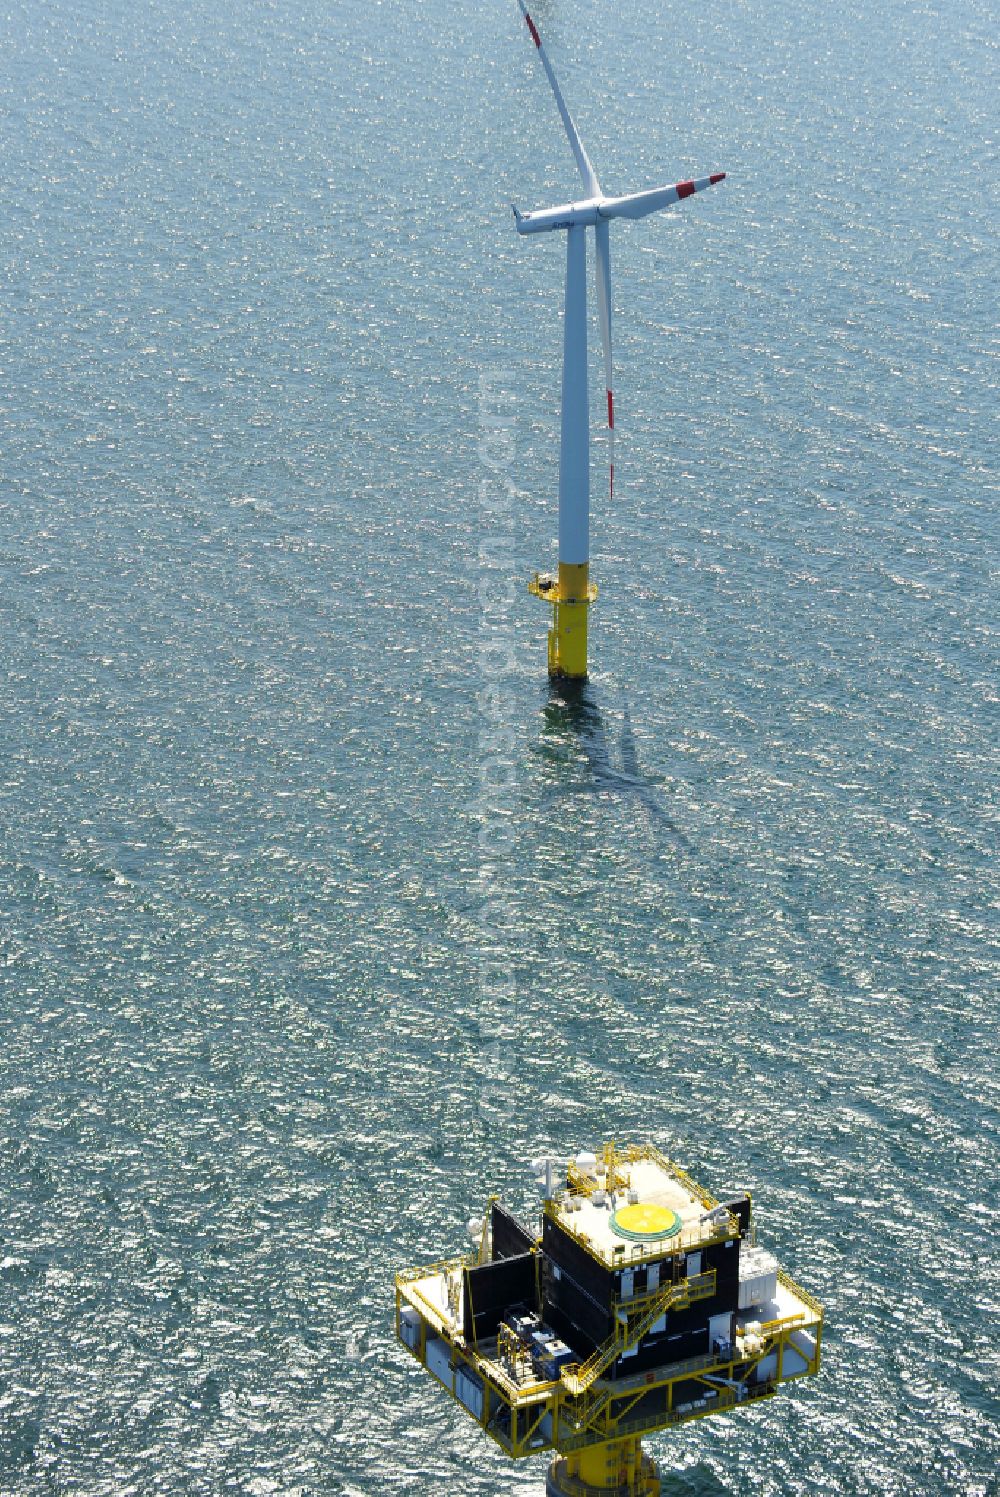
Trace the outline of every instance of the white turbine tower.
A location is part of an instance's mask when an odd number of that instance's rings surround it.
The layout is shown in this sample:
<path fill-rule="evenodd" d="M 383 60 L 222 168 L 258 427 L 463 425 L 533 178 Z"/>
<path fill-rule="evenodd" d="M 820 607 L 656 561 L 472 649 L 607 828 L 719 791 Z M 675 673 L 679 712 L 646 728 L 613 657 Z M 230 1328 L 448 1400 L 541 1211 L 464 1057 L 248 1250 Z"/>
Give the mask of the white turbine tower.
<path fill-rule="evenodd" d="M 517 0 L 547 76 L 586 191 L 584 200 L 523 214 L 513 208 L 518 233 L 527 235 L 557 230 L 566 231 L 567 243 L 558 526 L 558 575 L 535 575 L 529 590 L 553 604 L 553 624 L 549 634 L 549 674 L 554 676 L 585 679 L 587 672 L 587 624 L 589 603 L 597 596 L 589 577 L 589 428 L 587 377 L 586 227 L 595 228 L 597 297 L 606 375 L 611 494 L 614 486 L 614 410 L 612 385 L 611 316 L 609 225 L 613 218 L 640 219 L 724 180 L 725 172 L 621 197 L 606 197 L 569 112 L 535 24 L 522 0 Z"/>

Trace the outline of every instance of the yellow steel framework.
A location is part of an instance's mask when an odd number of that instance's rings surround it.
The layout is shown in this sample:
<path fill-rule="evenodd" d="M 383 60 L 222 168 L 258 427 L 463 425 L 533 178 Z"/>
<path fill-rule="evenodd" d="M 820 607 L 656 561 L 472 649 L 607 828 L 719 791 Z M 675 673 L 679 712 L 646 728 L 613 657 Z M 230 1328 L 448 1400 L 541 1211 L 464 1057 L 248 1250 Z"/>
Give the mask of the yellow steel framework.
<path fill-rule="evenodd" d="M 564 1367 L 558 1381 L 529 1380 L 530 1358 L 501 1367 L 496 1357 L 488 1357 L 446 1331 L 440 1316 L 415 1286 L 413 1278 L 427 1274 L 424 1268 L 399 1273 L 396 1280 L 397 1332 L 401 1335 L 400 1316 L 404 1304 L 414 1305 L 422 1321 L 418 1345 L 408 1348 L 424 1363 L 428 1328 L 447 1344 L 451 1368 L 472 1371 L 483 1384 L 482 1427 L 511 1455 L 520 1458 L 550 1447 L 565 1452 L 633 1433 L 646 1434 L 770 1395 L 790 1375 L 782 1369 L 786 1347 L 796 1352 L 797 1363 L 805 1363 L 792 1376 L 815 1374 L 820 1367 L 822 1312 L 786 1274 L 781 1282 L 809 1307 L 810 1312 L 763 1324 L 754 1350 L 724 1359 L 709 1353 L 629 1378 L 605 1381 L 600 1377 L 621 1354 L 637 1341 L 669 1306 L 679 1307 L 672 1287 L 650 1298 L 643 1313 L 632 1317 L 587 1363 Z M 772 1352 L 778 1357 L 774 1375 L 757 1384 L 745 1381 Z M 673 1396 L 679 1385 L 694 1380 L 704 1388 L 698 1398 L 679 1404 Z M 711 1289 L 695 1285 L 691 1298 L 707 1296 Z M 646 1412 L 630 1418 L 640 1400 L 646 1403 Z M 648 1396 L 658 1395 L 655 1407 Z"/>
<path fill-rule="evenodd" d="M 788 1375 L 781 1370 L 786 1348 L 791 1347 L 805 1367 L 791 1375 L 816 1374 L 820 1366 L 822 1309 L 783 1272 L 780 1280 L 808 1309 L 803 1313 L 763 1325 L 753 1352 L 724 1359 L 711 1353 L 628 1378 L 604 1381 L 600 1377 L 623 1352 L 631 1348 L 666 1309 L 679 1306 L 674 1285 L 648 1298 L 642 1313 L 629 1317 L 627 1329 L 619 1324 L 610 1340 L 588 1362 L 563 1368 L 558 1381 L 521 1380 L 530 1363 L 502 1368 L 496 1356 L 488 1357 L 446 1329 L 444 1318 L 420 1292 L 415 1282 L 428 1276 L 425 1267 L 401 1272 L 396 1279 L 397 1333 L 402 1341 L 400 1314 L 406 1303 L 417 1309 L 422 1323 L 418 1345 L 408 1348 L 424 1363 L 428 1328 L 447 1344 L 451 1368 L 471 1371 L 483 1385 L 482 1427 L 510 1456 L 523 1457 L 551 1448 L 567 1453 L 592 1444 L 603 1444 L 628 1435 L 648 1434 L 773 1394 Z M 773 1352 L 778 1356 L 775 1375 L 758 1384 L 744 1381 Z M 674 1396 L 679 1385 L 693 1381 L 701 1385 L 700 1397 L 678 1403 Z M 706 1283 L 691 1285 L 691 1300 L 711 1294 Z M 467 1259 L 454 1261 L 445 1266 L 456 1271 L 471 1266 Z M 644 1413 L 633 1413 L 640 1400 L 647 1404 Z M 458 1399 L 454 1386 L 443 1385 Z"/>

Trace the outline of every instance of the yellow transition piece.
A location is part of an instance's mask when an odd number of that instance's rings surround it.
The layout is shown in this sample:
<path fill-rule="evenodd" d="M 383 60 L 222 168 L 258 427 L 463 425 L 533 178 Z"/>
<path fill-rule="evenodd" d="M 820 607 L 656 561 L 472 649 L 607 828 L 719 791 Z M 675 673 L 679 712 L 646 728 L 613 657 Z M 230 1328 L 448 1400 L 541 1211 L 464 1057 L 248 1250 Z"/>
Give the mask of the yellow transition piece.
<path fill-rule="evenodd" d="M 550 1470 L 548 1489 L 550 1493 L 577 1494 L 584 1490 L 587 1494 L 607 1493 L 611 1497 L 627 1492 L 630 1497 L 659 1497 L 661 1486 L 656 1465 L 643 1451 L 639 1440 L 634 1438 L 592 1446 L 566 1458 L 556 1460 Z"/>
<path fill-rule="evenodd" d="M 573 565 L 559 562 L 558 578 L 536 576 L 529 585 L 529 591 L 553 604 L 553 619 L 548 638 L 548 668 L 550 676 L 582 680 L 587 678 L 588 628 L 589 605 L 597 597 L 597 589 L 589 580 L 589 564 Z"/>

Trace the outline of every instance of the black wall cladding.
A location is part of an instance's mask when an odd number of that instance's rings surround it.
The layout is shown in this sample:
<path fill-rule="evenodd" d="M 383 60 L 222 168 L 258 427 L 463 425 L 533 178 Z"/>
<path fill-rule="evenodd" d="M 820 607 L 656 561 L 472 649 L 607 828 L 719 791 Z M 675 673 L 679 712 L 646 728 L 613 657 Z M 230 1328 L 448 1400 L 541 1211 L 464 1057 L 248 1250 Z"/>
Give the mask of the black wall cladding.
<path fill-rule="evenodd" d="M 607 1339 L 614 1327 L 609 1309 L 595 1303 L 564 1269 L 558 1278 L 551 1274 L 547 1276 L 546 1296 L 543 1308 L 545 1318 L 578 1355 L 587 1356 Z"/>
<path fill-rule="evenodd" d="M 738 1218 L 740 1234 L 743 1239 L 749 1235 L 751 1211 L 751 1202 L 749 1196 L 744 1195 L 723 1203 L 730 1212 Z"/>
<path fill-rule="evenodd" d="M 615 1292 L 615 1273 L 599 1263 L 563 1229 L 546 1216 L 543 1226 L 543 1247 L 547 1259 L 545 1317 L 578 1355 L 585 1356 L 606 1340 L 613 1327 L 611 1307 Z"/>
<path fill-rule="evenodd" d="M 466 1338 L 470 1340 L 470 1328 L 474 1328 L 474 1337 L 477 1342 L 496 1336 L 502 1316 L 518 1304 L 529 1310 L 537 1308 L 535 1253 L 530 1252 L 467 1270 L 464 1279 L 464 1322 Z"/>
<path fill-rule="evenodd" d="M 491 1218 L 492 1256 L 493 1261 L 519 1256 L 530 1251 L 534 1244 L 534 1237 L 514 1216 L 498 1203 L 493 1202 Z"/>
<path fill-rule="evenodd" d="M 609 1309 L 615 1296 L 615 1275 L 613 1270 L 606 1268 L 596 1260 L 565 1231 L 546 1215 L 543 1227 L 543 1246 L 547 1257 L 554 1263 L 564 1268 L 581 1288 L 599 1304 Z"/>

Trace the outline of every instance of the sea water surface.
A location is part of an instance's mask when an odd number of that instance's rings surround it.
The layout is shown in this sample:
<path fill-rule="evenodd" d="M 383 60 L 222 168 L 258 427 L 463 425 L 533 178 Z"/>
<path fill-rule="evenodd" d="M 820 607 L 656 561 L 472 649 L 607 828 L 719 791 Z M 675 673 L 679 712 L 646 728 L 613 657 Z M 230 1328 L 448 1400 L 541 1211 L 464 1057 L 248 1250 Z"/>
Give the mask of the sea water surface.
<path fill-rule="evenodd" d="M 612 229 L 619 443 L 615 502 L 605 498 L 605 443 L 594 442 L 592 681 L 578 697 L 550 690 L 544 671 L 545 612 L 523 583 L 554 558 L 563 253 L 559 237 L 518 242 L 508 213 L 578 195 L 571 155 L 514 2 L 10 0 L 0 23 L 0 1491 L 4 1496 L 539 1494 L 543 1463 L 509 1464 L 392 1341 L 392 1278 L 398 1268 L 458 1251 L 491 1189 L 529 1219 L 538 1208 L 525 1160 L 616 1139 L 652 1139 L 716 1191 L 753 1190 L 762 1238 L 827 1309 L 823 1375 L 756 1409 L 654 1440 L 667 1494 L 997 1493 L 998 931 L 997 910 L 996 15 L 986 0 L 674 0 L 538 0 L 535 15 L 606 190 L 626 191 L 723 168 L 728 182 L 665 216 Z M 592 324 L 594 433 L 604 395 Z"/>

